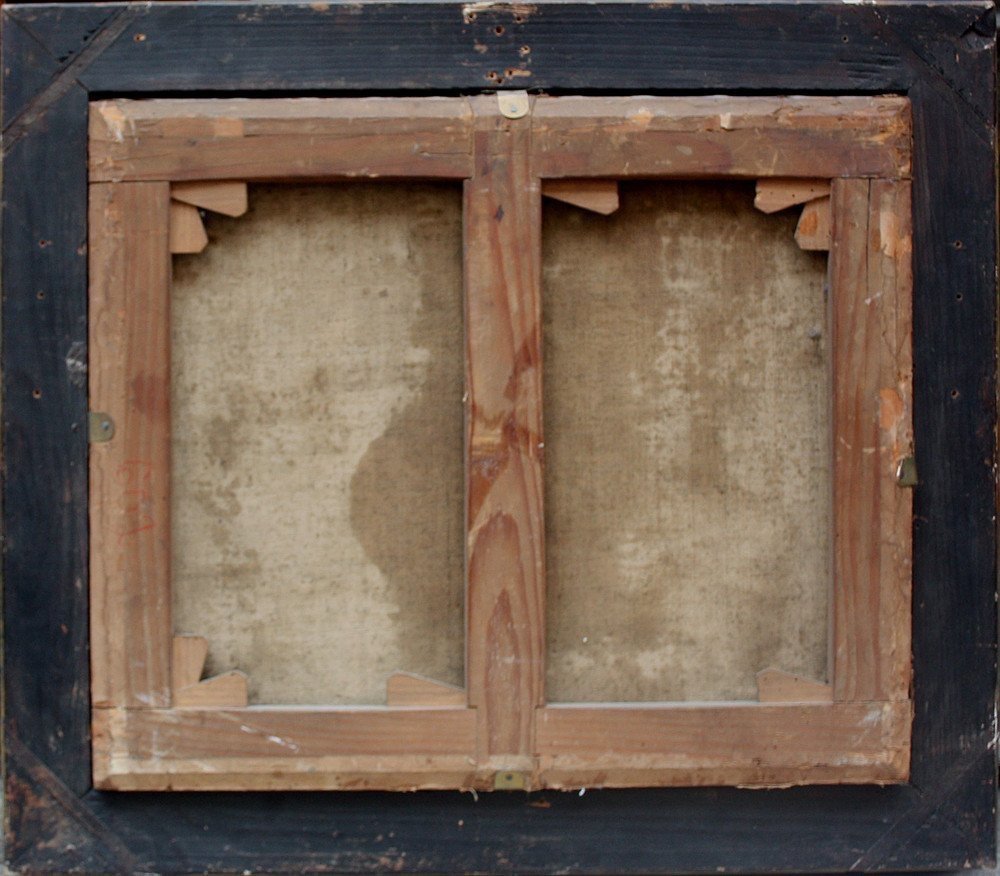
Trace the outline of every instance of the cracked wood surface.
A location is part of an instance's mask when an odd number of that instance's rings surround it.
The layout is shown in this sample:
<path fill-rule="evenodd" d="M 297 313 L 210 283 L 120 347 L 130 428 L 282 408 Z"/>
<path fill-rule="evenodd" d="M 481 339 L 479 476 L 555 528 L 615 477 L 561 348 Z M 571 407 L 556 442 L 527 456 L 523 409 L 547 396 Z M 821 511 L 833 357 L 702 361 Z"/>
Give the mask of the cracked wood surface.
<path fill-rule="evenodd" d="M 833 683 L 835 700 L 907 700 L 910 695 L 911 657 L 910 622 L 912 554 L 912 491 L 895 483 L 899 463 L 913 452 L 912 409 L 911 221 L 910 186 L 904 181 L 834 180 L 834 227 L 831 257 L 830 321 L 833 340 L 832 377 L 834 384 L 833 427 L 834 550 Z"/>

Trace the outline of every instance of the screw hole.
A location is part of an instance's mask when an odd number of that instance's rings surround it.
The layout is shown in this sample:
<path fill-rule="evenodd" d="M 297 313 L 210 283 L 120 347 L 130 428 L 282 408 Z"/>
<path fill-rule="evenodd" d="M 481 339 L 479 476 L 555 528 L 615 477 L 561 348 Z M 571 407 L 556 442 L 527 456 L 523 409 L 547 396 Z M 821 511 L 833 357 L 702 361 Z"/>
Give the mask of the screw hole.
<path fill-rule="evenodd" d="M 36 298 L 41 301 L 45 299 L 45 292 L 43 291 L 38 291 L 36 294 Z"/>
<path fill-rule="evenodd" d="M 523 57 L 529 55 L 531 50 L 529 46 L 524 45 L 519 48 L 519 54 Z"/>
<path fill-rule="evenodd" d="M 951 398 L 956 400 L 959 396 L 959 391 L 956 389 L 952 389 L 950 393 Z"/>
<path fill-rule="evenodd" d="M 51 245 L 52 241 L 45 239 L 39 239 L 39 247 L 44 249 Z"/>
<path fill-rule="evenodd" d="M 960 240 L 955 240 L 953 245 L 956 250 L 960 250 L 964 249 L 964 243 Z"/>
<path fill-rule="evenodd" d="M 842 37 L 842 42 L 844 43 L 848 43 L 849 41 L 849 37 L 845 35 L 843 36 Z"/>
<path fill-rule="evenodd" d="M 956 293 L 955 297 L 956 301 L 962 301 L 964 297 L 962 293 Z"/>
<path fill-rule="evenodd" d="M 32 397 L 37 400 L 42 397 L 42 391 L 38 388 L 34 388 L 32 391 Z"/>
<path fill-rule="evenodd" d="M 146 41 L 146 35 L 142 33 L 136 33 L 133 38 L 134 42 L 138 43 Z"/>
<path fill-rule="evenodd" d="M 515 23 L 522 23 L 524 20 L 523 16 L 519 14 L 515 14 L 513 19 Z"/>
<path fill-rule="evenodd" d="M 505 28 L 501 25 L 496 25 L 494 31 L 497 36 L 501 36 L 505 32 Z"/>

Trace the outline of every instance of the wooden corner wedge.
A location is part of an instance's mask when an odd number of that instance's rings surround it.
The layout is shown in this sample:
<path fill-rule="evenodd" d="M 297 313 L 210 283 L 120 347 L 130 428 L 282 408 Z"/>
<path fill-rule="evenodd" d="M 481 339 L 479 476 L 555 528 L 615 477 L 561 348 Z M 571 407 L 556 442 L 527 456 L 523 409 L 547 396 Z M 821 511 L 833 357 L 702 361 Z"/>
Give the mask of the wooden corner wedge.
<path fill-rule="evenodd" d="M 171 199 L 214 212 L 238 218 L 248 210 L 247 183 L 239 181 L 222 181 L 175 182 L 171 186 Z"/>
<path fill-rule="evenodd" d="M 542 184 L 542 196 L 557 200 L 607 216 L 619 209 L 619 193 L 617 180 L 586 179 L 576 180 L 545 180 Z"/>
<path fill-rule="evenodd" d="M 754 207 L 765 213 L 774 213 L 820 198 L 829 196 L 831 189 L 830 181 L 826 179 L 800 178 L 766 178 L 757 180 Z"/>
<path fill-rule="evenodd" d="M 248 706 L 248 694 L 247 675 L 237 670 L 232 670 L 174 692 L 173 703 L 175 707 L 215 708 L 244 707 Z"/>
<path fill-rule="evenodd" d="M 169 232 L 170 252 L 174 254 L 194 254 L 202 252 L 208 244 L 208 238 L 198 208 L 192 205 L 171 200 L 170 205 L 170 227 Z"/>
<path fill-rule="evenodd" d="M 234 669 L 201 681 L 208 652 L 208 641 L 205 637 L 188 635 L 175 635 L 172 642 L 171 684 L 172 690 L 172 703 L 174 707 L 245 707 L 248 703 L 247 675 Z"/>
<path fill-rule="evenodd" d="M 795 240 L 802 250 L 825 251 L 830 249 L 831 241 L 831 202 L 830 197 L 824 197 L 807 203 L 803 209 L 795 233 Z"/>
<path fill-rule="evenodd" d="M 396 672 L 387 679 L 387 705 L 391 707 L 411 706 L 434 707 L 464 707 L 466 703 L 466 693 L 463 688 L 433 680 L 417 674 Z"/>
<path fill-rule="evenodd" d="M 758 673 L 756 677 L 758 686 L 758 698 L 760 703 L 831 703 L 833 699 L 831 686 L 827 684 L 772 668 L 768 668 Z"/>
<path fill-rule="evenodd" d="M 173 638 L 172 646 L 171 687 L 175 691 L 198 684 L 201 680 L 208 651 L 208 642 L 204 637 L 184 635 L 178 635 Z"/>

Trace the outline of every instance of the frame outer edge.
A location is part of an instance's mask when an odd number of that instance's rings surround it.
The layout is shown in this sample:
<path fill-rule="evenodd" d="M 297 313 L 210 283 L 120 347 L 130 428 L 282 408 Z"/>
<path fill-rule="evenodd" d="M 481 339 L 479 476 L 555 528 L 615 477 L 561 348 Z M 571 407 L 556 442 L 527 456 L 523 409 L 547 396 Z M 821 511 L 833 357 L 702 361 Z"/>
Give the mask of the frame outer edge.
<path fill-rule="evenodd" d="M 124 844 L 144 846 L 142 867 L 169 871 L 217 868 L 221 865 L 286 869 L 315 863 L 318 857 L 345 870 L 396 864 L 407 869 L 439 870 L 448 861 L 458 869 L 505 870 L 515 867 L 526 872 L 545 872 L 560 860 L 580 870 L 712 869 L 720 865 L 753 869 L 843 869 L 856 862 L 834 847 L 863 843 L 875 853 L 864 867 L 875 869 L 897 866 L 940 869 L 990 861 L 994 853 L 991 803 L 996 781 L 992 744 L 995 727 L 992 715 L 996 672 L 996 609 L 986 581 L 996 582 L 996 533 L 991 513 L 995 508 L 993 465 L 995 461 L 996 357 L 992 347 L 996 324 L 996 269 L 995 113 L 986 121 L 962 117 L 953 137 L 941 128 L 950 120 L 947 93 L 939 92 L 927 65 L 917 70 L 912 59 L 900 60 L 897 48 L 886 48 L 872 33 L 865 9 L 828 5 L 814 8 L 779 4 L 742 7 L 727 6 L 724 11 L 740 10 L 743 27 L 756 16 L 774 23 L 798 15 L 804 41 L 840 40 L 842 34 L 856 39 L 841 61 L 807 64 L 798 57 L 782 59 L 786 67 L 817 87 L 823 76 L 830 90 L 862 91 L 901 91 L 910 87 L 918 113 L 918 177 L 943 169 L 962 148 L 970 148 L 970 157 L 952 172 L 952 184 L 965 218 L 963 226 L 973 232 L 963 250 L 937 252 L 943 272 L 956 271 L 967 279 L 966 300 L 972 295 L 977 314 L 962 319 L 956 324 L 975 338 L 990 337 L 986 355 L 960 361 L 958 349 L 947 364 L 959 379 L 960 398 L 967 399 L 961 420 L 972 425 L 972 440 L 963 446 L 959 467 L 968 480 L 964 486 L 933 472 L 925 489 L 918 491 L 918 513 L 928 513 L 928 521 L 920 526 L 942 528 L 933 500 L 942 494 L 971 499 L 971 506 L 960 522 L 972 522 L 975 548 L 969 567 L 962 568 L 958 577 L 961 598 L 971 599 L 976 614 L 971 627 L 976 646 L 958 650 L 971 668 L 972 690 L 953 690 L 948 684 L 960 670 L 946 667 L 931 685 L 917 684 L 918 709 L 916 738 L 928 733 L 913 756 L 918 778 L 924 785 L 921 805 L 912 786 L 889 789 L 808 789 L 761 793 L 724 789 L 698 789 L 660 794 L 629 792 L 621 794 L 590 793 L 582 800 L 554 797 L 548 810 L 527 809 L 525 803 L 510 796 L 482 799 L 477 807 L 452 795 L 428 795 L 426 805 L 436 807 L 441 817 L 462 816 L 476 832 L 475 842 L 460 838 L 440 820 L 426 820 L 424 840 L 419 838 L 421 822 L 398 795 L 373 795 L 362 801 L 335 796 L 284 795 L 282 819 L 297 820 L 297 842 L 277 849 L 265 862 L 245 831 L 246 846 L 230 846 L 233 825 L 241 824 L 244 831 L 275 825 L 274 811 L 254 815 L 253 806 L 266 799 L 253 794 L 236 800 L 233 795 L 176 795 L 169 810 L 142 795 L 128 799 L 91 792 L 83 798 L 89 810 L 113 827 Z M 22 255 L 25 261 L 16 270 L 10 267 L 16 239 L 10 230 L 11 204 L 4 207 L 4 351 L 4 441 L 7 465 L 12 464 L 10 412 L 22 403 L 15 395 L 24 388 L 25 372 L 11 367 L 21 354 L 10 320 L 27 301 L 9 296 L 23 293 L 14 281 L 27 275 L 27 259 L 41 259 L 36 253 Z M 127 61 L 131 32 L 127 30 L 81 78 L 89 88 L 112 87 L 139 92 L 171 87 L 172 80 L 152 81 L 158 71 Z M 949 371 L 934 372 L 918 350 L 917 374 L 934 378 L 933 386 L 916 398 L 918 429 L 927 428 L 927 436 L 918 435 L 918 452 L 929 465 L 934 463 L 933 445 L 944 446 L 943 422 L 933 415 L 935 404 L 944 409 L 949 402 L 938 395 L 948 384 Z M 320 87 L 360 90 L 378 87 L 345 74 L 325 81 L 294 73 L 298 59 L 291 57 L 280 65 L 294 72 L 270 77 L 262 71 L 243 73 L 228 88 L 284 91 Z M 995 58 L 992 39 L 979 32 L 974 37 L 968 34 L 945 34 L 946 39 L 959 44 L 958 53 L 979 71 L 972 79 L 982 91 L 992 90 Z M 751 47 L 736 69 L 719 74 L 717 63 L 710 72 L 708 59 L 695 62 L 687 79 L 677 80 L 674 86 L 717 87 L 718 77 L 747 75 L 746 82 L 761 82 L 760 88 L 773 88 L 766 76 L 745 71 L 760 54 Z M 722 811 L 735 831 L 754 823 L 755 844 L 734 846 L 734 836 L 720 834 L 693 859 L 697 820 Z M 172 3 L 142 9 L 141 22 L 175 20 L 215 14 L 234 19 L 238 13 L 256 8 L 251 5 L 229 3 L 222 13 L 219 6 L 188 7 L 182 12 Z M 927 576 L 918 587 L 929 602 L 923 613 L 924 624 L 941 622 L 934 615 L 946 576 L 933 579 L 932 544 L 917 562 L 924 563 L 916 577 Z M 616 811 L 635 811 L 618 841 L 605 842 L 590 832 L 604 800 Z M 68 741 L 47 752 L 47 759 L 62 780 L 79 776 L 79 767 L 67 766 L 63 755 L 90 732 L 76 723 Z M 18 686 L 17 699 L 37 681 L 9 669 L 5 676 L 8 730 L 23 732 L 16 719 L 22 714 L 9 693 Z M 913 830 L 881 852 L 871 844 L 875 824 L 909 817 Z M 941 338 L 953 319 L 927 286 L 916 305 L 918 311 L 929 308 L 927 315 L 917 316 L 919 329 L 926 329 L 941 315 Z M 894 27 L 927 31 L 930 14 L 927 6 L 892 6 Z M 176 64 L 176 75 L 184 75 L 173 87 L 189 90 L 216 60 L 212 56 L 190 57 L 191 65 Z M 75 207 L 73 198 L 65 199 L 68 209 L 46 212 L 43 199 L 39 220 L 56 222 L 64 230 L 80 230 L 73 213 L 85 208 L 85 195 Z M 559 55 L 546 70 L 547 84 L 562 83 L 567 90 L 587 87 L 574 73 L 559 74 L 559 64 L 569 64 L 570 56 Z M 45 720 L 59 719 L 55 700 L 66 695 L 79 680 L 61 679 L 46 694 Z M 918 180 L 913 199 L 923 205 L 923 222 L 941 218 L 926 212 L 932 199 L 949 191 L 947 184 L 922 187 Z M 932 632 L 915 644 L 918 659 L 926 670 L 942 657 Z M 32 16 L 59 18 L 69 27 L 79 19 L 71 4 L 32 9 Z M 5 196 L 17 190 L 16 174 L 26 154 L 12 151 L 5 159 Z M 80 103 L 80 93 L 75 88 L 48 111 L 48 125 Z M 55 135 L 35 132 L 15 147 L 24 150 L 30 140 L 34 156 L 43 154 L 48 142 L 54 150 Z M 871 75 L 861 75 L 854 58 L 879 45 L 881 53 L 873 59 Z M 511 10 L 490 11 L 478 17 L 483 33 L 497 21 L 507 21 Z M 928 241 L 943 246 L 950 244 L 939 225 L 937 232 L 917 232 L 918 246 Z M 915 267 L 915 284 L 922 289 L 936 269 L 929 261 Z M 9 528 L 12 512 L 10 472 L 4 476 L 5 522 Z M 10 583 L 11 557 L 4 557 L 6 611 L 11 612 Z M 450 87 L 407 79 L 396 86 L 418 92 L 423 88 Z M 12 659 L 10 613 L 6 617 L 5 658 Z M 28 7 L 7 7 L 2 15 L 22 18 Z M 952 713 L 936 719 L 932 706 L 947 703 Z M 955 756 L 966 750 L 965 770 L 957 776 Z M 478 68 L 464 75 L 469 87 L 478 87 Z M 14 837 L 21 849 L 44 837 Z M 837 24 L 825 35 L 821 24 L 835 14 Z M 970 241 L 977 241 L 972 268 L 961 263 L 970 257 Z M 219 34 L 234 33 L 234 22 L 216 27 Z M 967 3 L 955 7 L 988 10 L 988 4 Z M 384 840 L 386 827 L 395 825 L 396 840 Z M 588 67 L 587 74 L 596 82 L 604 71 Z M 958 602 L 953 595 L 945 606 L 951 616 Z M 551 845 L 546 838 L 561 830 L 561 842 Z M 62 180 L 69 173 L 61 162 L 54 164 Z M 286 34 L 307 32 L 304 25 L 287 28 Z M 328 834 L 331 818 L 339 824 L 336 836 Z M 696 7 L 691 16 L 708 15 L 705 7 Z M 481 36 L 478 27 L 468 30 L 468 39 Z M 82 781 L 71 789 L 77 795 L 86 790 Z M 14 638 L 18 645 L 26 631 L 17 628 Z M 73 532 L 72 513 L 68 514 L 66 531 Z M 581 818 L 592 826 L 580 834 Z M 282 14 L 267 8 L 255 7 L 264 14 Z M 77 293 L 75 284 L 68 284 L 70 299 Z M 12 777 L 9 770 L 5 776 L 8 794 Z M 185 816 L 179 820 L 174 811 L 182 807 Z M 668 44 L 663 51 L 667 55 L 677 47 Z M 685 33 L 697 34 L 700 23 Z M 969 183 L 977 184 L 979 189 L 969 192 Z M 358 15 L 376 14 L 373 10 L 363 10 Z M 980 428 L 989 420 L 986 436 Z M 84 555 L 83 586 L 87 580 Z M 347 852 L 348 846 L 365 852 Z M 753 813 L 753 822 L 742 821 Z M 981 404 L 973 410 L 972 399 Z M 573 27 L 566 30 L 572 39 Z"/>
<path fill-rule="evenodd" d="M 940 78 L 926 73 L 911 92 L 914 110 L 914 364 L 916 457 L 921 482 L 914 495 L 914 783 L 963 826 L 952 838 L 951 865 L 966 866 L 966 861 L 990 863 L 996 859 L 995 813 L 996 773 L 995 761 L 997 653 L 997 572 L 996 489 L 997 335 L 996 114 L 993 102 L 985 119 Z M 958 38 L 965 51 L 959 54 L 984 92 L 995 93 L 996 41 L 969 30 Z M 916 828 L 905 844 L 929 853 L 918 834 L 932 829 L 930 822 Z M 948 173 L 942 173 L 940 162 L 948 155 Z M 927 857 L 926 866 L 941 866 L 934 857 Z M 905 863 L 891 856 L 892 867 Z"/>

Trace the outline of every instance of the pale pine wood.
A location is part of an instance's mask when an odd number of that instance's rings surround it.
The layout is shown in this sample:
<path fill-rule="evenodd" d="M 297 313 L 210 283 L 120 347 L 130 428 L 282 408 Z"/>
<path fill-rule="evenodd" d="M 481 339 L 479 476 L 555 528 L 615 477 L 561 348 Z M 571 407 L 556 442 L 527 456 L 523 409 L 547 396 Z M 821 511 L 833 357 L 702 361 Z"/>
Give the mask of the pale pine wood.
<path fill-rule="evenodd" d="M 788 673 L 778 669 L 768 668 L 758 673 L 756 677 L 758 688 L 758 698 L 760 703 L 778 703 L 805 702 L 828 703 L 833 701 L 831 685 L 822 682 Z"/>
<path fill-rule="evenodd" d="M 247 185 L 244 181 L 202 181 L 174 183 L 171 187 L 171 199 L 204 209 L 237 218 L 248 210 L 248 198 Z"/>
<path fill-rule="evenodd" d="M 613 180 L 546 180 L 542 182 L 542 196 L 560 201 L 604 215 L 609 215 L 619 209 L 619 193 L 617 181 Z"/>
<path fill-rule="evenodd" d="M 803 209 L 795 233 L 795 239 L 800 248 L 804 250 L 825 251 L 830 249 L 832 220 L 830 197 L 824 197 L 807 203 Z"/>
<path fill-rule="evenodd" d="M 137 790 L 369 789 L 464 788 L 491 789 L 493 776 L 474 769 L 475 715 L 471 709 L 333 709 L 297 710 L 255 707 L 243 710 L 95 709 L 95 782 L 102 789 Z M 712 705 L 645 704 L 639 707 L 551 706 L 538 710 L 538 771 L 527 778 L 529 787 L 580 788 L 716 784 L 893 783 L 908 778 L 910 712 L 908 703 L 804 704 L 772 706 L 721 703 Z"/>
<path fill-rule="evenodd" d="M 307 789 L 365 788 L 390 789 L 473 787 L 476 728 L 476 712 L 463 708 L 313 708 L 307 709 L 256 707 L 245 709 L 94 709 L 95 784 L 104 789 L 189 790 L 302 788 Z"/>
<path fill-rule="evenodd" d="M 208 652 L 208 643 L 205 638 L 197 636 L 181 635 L 173 637 L 171 673 L 172 687 L 174 691 L 197 684 L 201 680 Z"/>
<path fill-rule="evenodd" d="M 217 708 L 235 708 L 246 707 L 248 703 L 248 694 L 247 675 L 237 670 L 232 670 L 192 685 L 175 690 L 173 695 L 172 704 L 176 707 Z"/>
<path fill-rule="evenodd" d="M 423 707 L 458 706 L 466 706 L 466 694 L 463 688 L 430 679 L 414 673 L 396 672 L 387 679 L 387 706 L 392 707 L 415 706 Z"/>
<path fill-rule="evenodd" d="M 840 176 L 908 177 L 910 170 L 910 124 L 908 100 L 894 97 L 641 97 L 540 97 L 535 105 L 532 135 L 539 175 L 546 178 L 683 176 L 780 177 L 830 178 Z"/>
<path fill-rule="evenodd" d="M 89 311 L 89 401 L 91 409 L 109 414 L 116 427 L 113 440 L 90 445 L 90 556 L 92 703 L 136 707 L 160 706 L 169 704 L 171 640 L 170 605 L 170 513 L 169 306 L 170 258 L 168 244 L 169 186 L 165 183 L 121 183 L 90 186 L 89 233 L 90 294 Z"/>
<path fill-rule="evenodd" d="M 646 704 L 639 706 L 548 706 L 538 711 L 539 782 L 546 787 L 731 784 L 760 785 L 847 782 L 883 783 L 905 781 L 908 776 L 910 711 L 908 703 L 879 703 L 762 705 L 721 703 L 708 705 Z"/>
<path fill-rule="evenodd" d="M 766 178 L 757 180 L 754 207 L 767 214 L 778 212 L 815 199 L 830 196 L 830 179 Z"/>
<path fill-rule="evenodd" d="M 343 791 L 492 790 L 492 786 L 475 778 L 468 770 L 468 757 L 461 755 L 411 755 L 271 758 L 256 755 L 246 758 L 220 756 L 186 760 L 134 760 L 123 757 L 114 760 L 114 771 L 105 773 L 103 766 L 95 762 L 94 786 L 100 790 L 119 791 Z"/>
<path fill-rule="evenodd" d="M 198 208 L 188 204 L 171 201 L 170 206 L 170 231 L 169 238 L 170 252 L 174 254 L 196 254 L 202 252 L 208 244 L 208 237 L 201 217 Z"/>
<path fill-rule="evenodd" d="M 474 748 L 475 716 L 472 710 L 463 708 L 307 707 L 256 706 L 246 709 L 221 709 L 201 711 L 182 709 L 101 710 L 112 725 L 116 721 L 131 732 L 121 736 L 131 757 L 170 759 L 261 756 L 265 757 L 376 756 L 380 754 L 472 755 Z"/>
<path fill-rule="evenodd" d="M 91 103 L 90 126 L 90 172 L 92 180 L 153 179 L 184 181 L 402 177 L 463 179 L 471 174 L 471 118 L 467 101 L 460 98 L 342 98 L 334 99 L 298 98 L 281 100 L 211 99 L 114 100 Z"/>
<path fill-rule="evenodd" d="M 477 123 L 475 174 L 465 187 L 465 265 L 468 373 L 467 613 L 466 670 L 469 702 L 479 717 L 478 766 L 481 771 L 530 769 L 533 762 L 534 710 L 542 704 L 544 675 L 544 521 L 542 505 L 542 430 L 540 260 L 540 186 L 530 167 L 530 117 L 511 121 L 499 115 L 495 97 L 474 99 Z"/>
<path fill-rule="evenodd" d="M 833 687 L 836 701 L 879 700 L 903 701 L 909 697 L 912 492 L 897 485 L 895 477 L 900 459 L 912 453 L 911 254 L 911 215 L 909 183 L 839 179 L 833 183 L 834 234 L 831 255 L 830 333 L 832 343 L 834 467 L 834 538 Z"/>

